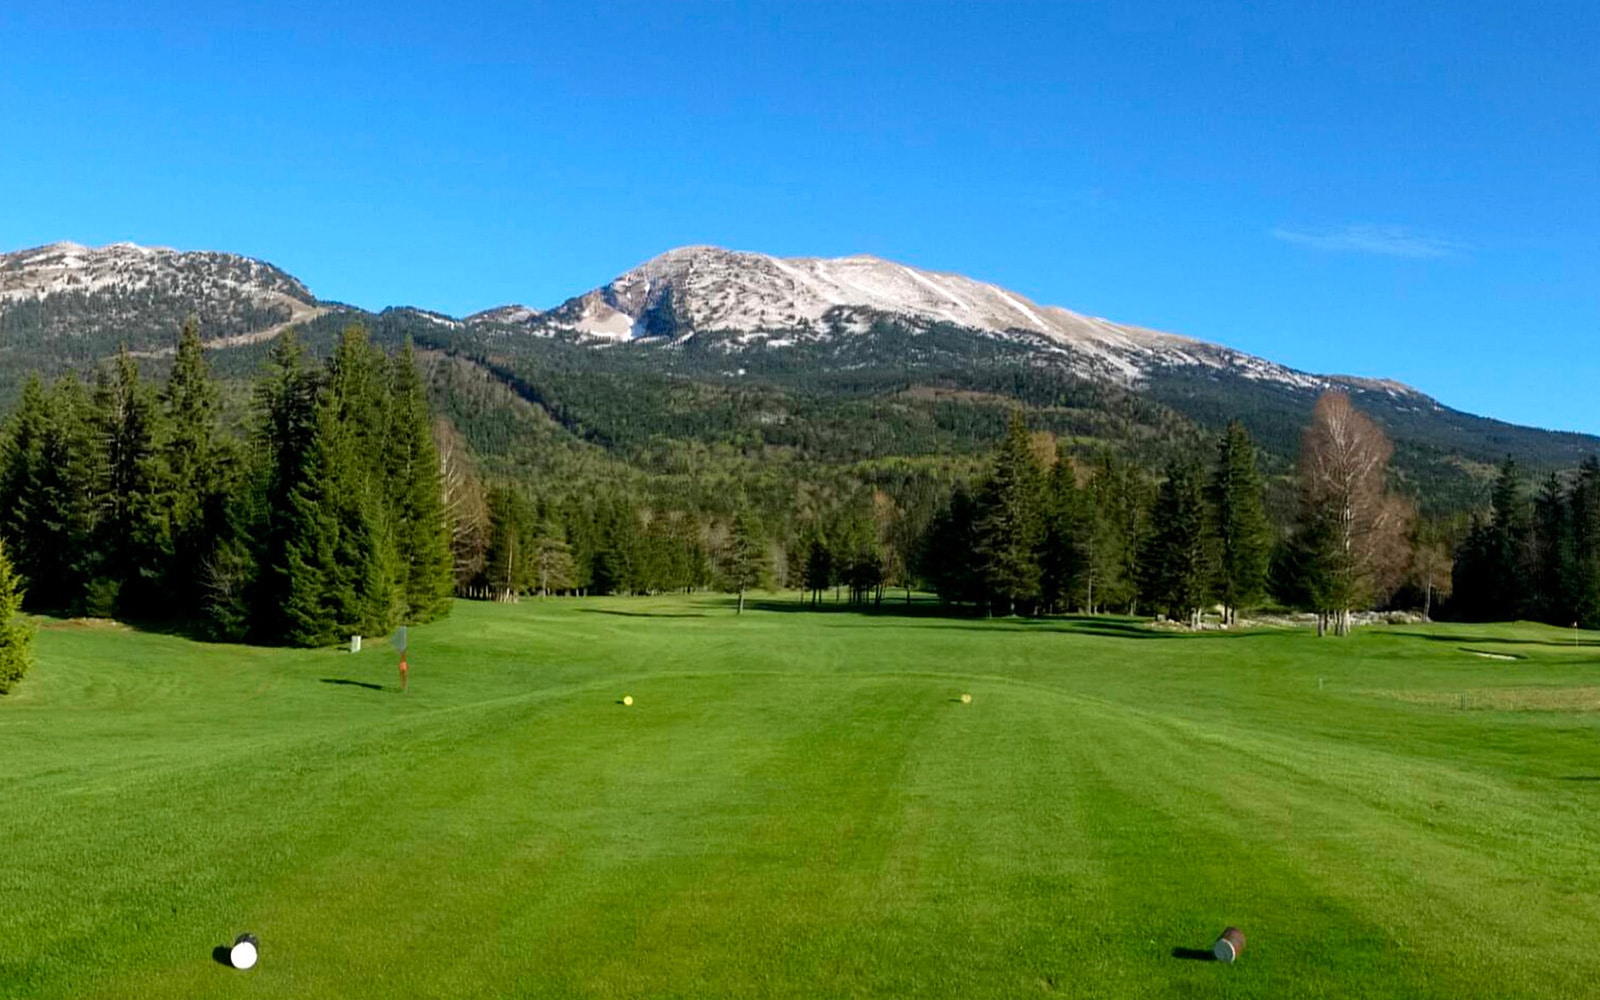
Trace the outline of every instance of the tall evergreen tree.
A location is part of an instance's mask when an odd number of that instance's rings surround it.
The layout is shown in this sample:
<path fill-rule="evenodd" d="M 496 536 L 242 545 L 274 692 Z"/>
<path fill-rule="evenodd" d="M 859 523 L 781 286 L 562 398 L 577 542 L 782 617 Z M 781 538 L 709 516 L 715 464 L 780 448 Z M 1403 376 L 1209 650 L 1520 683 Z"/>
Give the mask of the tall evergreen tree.
<path fill-rule="evenodd" d="M 57 379 L 51 394 L 51 428 L 46 442 L 35 523 L 38 551 L 47 555 L 49 563 L 40 567 L 41 575 L 30 586 L 49 595 L 50 607 L 83 611 L 90 582 L 103 558 L 94 544 L 105 458 L 96 431 L 93 406 L 84 384 L 72 373 Z"/>
<path fill-rule="evenodd" d="M 1569 527 L 1571 538 L 1571 577 L 1568 588 L 1576 619 L 1589 628 L 1600 627 L 1600 459 L 1590 456 L 1582 464 L 1570 495 Z"/>
<path fill-rule="evenodd" d="M 919 572 L 945 604 L 983 603 L 987 593 L 981 567 L 977 557 L 979 502 L 964 482 L 955 487 L 948 501 L 933 518 L 918 556 Z"/>
<path fill-rule="evenodd" d="M 1044 507 L 1044 525 L 1039 555 L 1041 594 L 1046 607 L 1065 610 L 1076 597 L 1082 597 L 1089 584 L 1095 518 L 1088 494 L 1078 488 L 1076 470 L 1070 458 L 1064 454 L 1059 456 L 1046 481 Z"/>
<path fill-rule="evenodd" d="M 1141 594 L 1147 605 L 1162 610 L 1173 620 L 1181 620 L 1197 627 L 1211 572 L 1208 564 L 1204 488 L 1201 470 L 1187 463 L 1173 463 L 1168 469 L 1166 480 L 1160 486 L 1150 516 L 1150 528 L 1141 558 Z"/>
<path fill-rule="evenodd" d="M 1090 485 L 1093 523 L 1087 538 L 1089 577 L 1085 585 L 1086 602 L 1092 609 L 1103 607 L 1123 607 L 1130 615 L 1138 612 L 1138 582 L 1141 576 L 1140 558 L 1151 499 L 1150 485 L 1137 467 L 1106 450 L 1099 455 Z"/>
<path fill-rule="evenodd" d="M 0 539 L 11 544 L 18 568 L 27 576 L 33 577 L 45 553 L 30 552 L 30 543 L 37 539 L 35 522 L 38 515 L 39 493 L 47 440 L 50 434 L 52 415 L 43 385 L 36 373 L 26 380 L 18 402 L 0 430 Z"/>
<path fill-rule="evenodd" d="M 429 621 L 448 613 L 453 586 L 450 532 L 442 507 L 442 489 L 438 458 L 433 442 L 425 394 L 409 337 L 391 367 L 390 417 L 386 452 L 389 498 L 393 514 L 393 537 L 401 570 L 400 585 L 407 621 Z"/>
<path fill-rule="evenodd" d="M 257 445 L 262 467 L 261 499 L 255 531 L 257 572 L 253 597 L 255 634 L 264 641 L 297 644 L 319 644 L 338 640 L 337 622 L 329 609 L 323 607 L 326 568 L 333 563 L 338 526 L 329 501 L 330 432 L 319 425 L 329 416 L 322 404 L 319 378 L 306 367 L 303 350 L 293 330 L 281 334 L 270 352 L 267 374 L 256 385 L 258 417 Z"/>
<path fill-rule="evenodd" d="M 217 445 L 219 391 L 204 360 L 196 321 L 191 317 L 181 329 L 175 360 L 162 395 L 166 433 L 160 449 L 168 535 L 171 545 L 171 558 L 164 574 L 167 593 L 185 615 L 194 615 L 203 601 L 203 571 L 215 548 L 230 478 L 231 456 Z"/>
<path fill-rule="evenodd" d="M 1540 620 L 1564 624 L 1575 620 L 1575 573 L 1569 499 L 1559 477 L 1552 473 L 1546 479 L 1532 504 L 1531 542 L 1532 548 L 1531 559 L 1534 569 L 1527 606 L 1530 612 Z"/>
<path fill-rule="evenodd" d="M 995 457 L 993 469 L 980 491 L 976 529 L 976 551 L 989 607 L 1000 607 L 1015 614 L 1018 604 L 1031 607 L 1040 597 L 1040 574 L 1037 552 L 1043 526 L 1041 515 L 1042 474 L 1020 411 L 1012 413 L 1006 436 Z"/>
<path fill-rule="evenodd" d="M 125 611 L 145 615 L 161 613 L 160 593 L 171 550 L 157 450 L 160 416 L 149 387 L 141 380 L 137 364 L 124 348 L 108 368 L 102 368 L 94 393 L 95 419 L 103 458 L 102 477 L 98 490 L 97 549 L 101 559 L 98 569 L 101 590 L 92 612 L 103 614 Z"/>
<path fill-rule="evenodd" d="M 38 374 L 30 374 L 23 386 L 16 404 L 0 425 L 0 530 L 10 530 L 21 522 L 15 501 L 26 492 L 26 484 L 36 466 L 49 418 L 45 388 Z"/>
<path fill-rule="evenodd" d="M 22 582 L 9 560 L 4 542 L 0 542 L 0 694 L 7 694 L 26 673 L 31 665 L 32 627 L 22 616 Z"/>
<path fill-rule="evenodd" d="M 810 600 L 813 606 L 821 602 L 823 592 L 830 587 L 834 574 L 832 553 L 827 540 L 819 529 L 813 529 L 805 544 L 805 560 L 802 575 L 803 588 L 810 596 Z"/>
<path fill-rule="evenodd" d="M 746 592 L 763 584 L 766 578 L 766 549 L 765 538 L 748 504 L 741 500 L 735 513 L 724 559 L 725 586 L 738 594 L 737 614 L 742 614 Z"/>
<path fill-rule="evenodd" d="M 1455 576 L 1455 597 L 1460 610 L 1466 617 L 1482 620 L 1508 620 L 1527 616 L 1532 611 L 1533 583 L 1537 576 L 1534 557 L 1532 508 L 1527 496 L 1521 474 L 1514 460 L 1508 457 L 1502 464 L 1491 490 L 1491 505 L 1488 519 L 1479 523 L 1469 535 L 1457 564 Z"/>
<path fill-rule="evenodd" d="M 294 645 L 321 646 L 339 642 L 349 624 L 361 614 L 357 585 L 364 575 L 361 566 L 340 562 L 349 551 L 341 544 L 348 526 L 341 524 L 339 485 L 337 466 L 339 460 L 338 425 L 331 406 L 318 405 L 298 467 L 289 473 L 289 484 L 280 515 L 282 547 L 269 571 L 279 579 L 283 599 L 279 609 L 284 629 L 282 640 Z"/>
<path fill-rule="evenodd" d="M 1218 442 L 1217 462 L 1206 489 L 1212 538 L 1215 551 L 1213 592 L 1222 604 L 1225 625 L 1235 622 L 1237 609 L 1262 597 L 1266 579 L 1272 539 L 1264 507 L 1262 484 L 1257 464 L 1256 448 L 1242 424 L 1235 420 L 1229 424 Z"/>

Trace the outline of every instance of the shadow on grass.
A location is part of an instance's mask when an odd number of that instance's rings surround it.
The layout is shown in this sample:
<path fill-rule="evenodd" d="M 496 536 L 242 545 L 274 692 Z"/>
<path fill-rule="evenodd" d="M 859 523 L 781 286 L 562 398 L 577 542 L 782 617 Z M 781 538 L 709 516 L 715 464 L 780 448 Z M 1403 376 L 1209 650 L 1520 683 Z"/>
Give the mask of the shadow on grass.
<path fill-rule="evenodd" d="M 828 597 L 818 603 L 789 599 L 752 599 L 747 597 L 745 608 L 769 612 L 784 613 L 844 614 L 871 617 L 954 618 L 978 618 L 970 609 L 962 609 L 926 600 L 917 600 L 908 605 L 900 599 L 886 599 L 880 604 L 851 604 Z"/>
<path fill-rule="evenodd" d="M 702 612 L 686 613 L 633 611 L 584 607 L 576 609 L 581 613 L 590 614 L 598 614 L 634 618 L 703 618 L 707 616 Z"/>
<path fill-rule="evenodd" d="M 1423 632 L 1392 630 L 1388 634 L 1418 638 L 1436 642 L 1515 645 L 1584 648 L 1593 649 L 1595 644 L 1588 642 L 1575 643 L 1554 637 L 1547 639 L 1509 638 L 1485 635 L 1465 636 L 1454 634 L 1435 634 Z"/>
<path fill-rule="evenodd" d="M 212 957 L 215 962 L 226 967 L 232 968 L 230 947 L 226 945 L 219 945 L 212 950 Z"/>
<path fill-rule="evenodd" d="M 988 632 L 1044 632 L 1132 639 L 1180 639 L 1198 637 L 1238 639 L 1279 634 L 1274 630 L 1231 631 L 1225 630 L 1208 630 L 1196 632 L 1152 628 L 1146 620 L 1138 618 L 1076 614 L 1033 617 L 1007 616 L 986 618 L 973 609 L 919 599 L 908 605 L 900 601 L 886 601 L 881 605 L 853 605 L 828 599 L 818 604 L 788 600 L 747 600 L 746 607 L 751 610 L 792 614 L 850 615 L 867 618 L 906 618 L 949 621 L 947 628 Z"/>
<path fill-rule="evenodd" d="M 1559 780 L 1574 782 L 1600 782 L 1600 775 L 1575 775 L 1571 776 L 1562 776 Z"/>
<path fill-rule="evenodd" d="M 1092 619 L 1048 619 L 1018 620 L 997 618 L 950 625 L 949 628 L 974 631 L 1006 631 L 1076 635 L 1142 640 L 1190 640 L 1201 639 L 1233 641 L 1266 637 L 1281 634 L 1274 631 L 1238 631 L 1208 630 L 1193 632 L 1183 629 L 1157 629 L 1137 622 L 1099 621 Z"/>
<path fill-rule="evenodd" d="M 320 683 L 347 686 L 353 686 L 371 690 L 380 691 L 385 690 L 384 686 L 379 684 L 348 679 L 338 678 L 325 678 L 320 679 Z"/>
<path fill-rule="evenodd" d="M 1182 947 L 1172 948 L 1171 954 L 1174 958 L 1191 961 L 1212 962 L 1217 961 L 1215 954 L 1210 949 L 1198 949 Z"/>

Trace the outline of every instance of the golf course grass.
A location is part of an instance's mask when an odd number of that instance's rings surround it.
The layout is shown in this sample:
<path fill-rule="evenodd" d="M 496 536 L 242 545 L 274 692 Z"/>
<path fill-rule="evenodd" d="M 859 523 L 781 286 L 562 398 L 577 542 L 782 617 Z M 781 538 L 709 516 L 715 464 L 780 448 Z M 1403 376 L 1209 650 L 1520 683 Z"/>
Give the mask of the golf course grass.
<path fill-rule="evenodd" d="M 1600 640 L 1538 626 L 1377 626 L 1342 641 L 1289 630 L 1179 636 L 1118 619 L 982 620 L 801 610 L 791 597 L 733 615 L 729 601 L 710 597 L 458 604 L 448 620 L 412 630 L 410 691 L 400 694 L 393 650 L 374 638 L 360 655 L 210 645 L 93 622 L 43 621 L 32 675 L 0 704 L 0 997 L 1022 997 L 1580 997 L 1600 994 Z M 260 938 L 260 965 L 245 973 L 215 962 L 212 951 L 246 930 Z M 1197 960 L 1226 925 L 1244 929 L 1249 946 L 1234 966 Z"/>

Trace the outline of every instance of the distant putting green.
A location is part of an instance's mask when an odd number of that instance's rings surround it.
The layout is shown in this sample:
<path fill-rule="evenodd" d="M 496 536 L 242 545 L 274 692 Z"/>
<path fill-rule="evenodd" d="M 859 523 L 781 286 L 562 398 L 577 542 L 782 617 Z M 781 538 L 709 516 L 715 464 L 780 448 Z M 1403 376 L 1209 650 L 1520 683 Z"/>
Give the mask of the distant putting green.
<path fill-rule="evenodd" d="M 1600 961 L 1600 640 L 1537 626 L 1380 627 L 1341 641 L 1291 631 L 1177 636 L 1118 621 L 986 621 L 800 611 L 798 602 L 760 604 L 737 619 L 725 601 L 704 599 L 459 603 L 448 621 L 412 630 L 410 692 L 400 694 L 393 650 L 375 641 L 361 654 L 220 647 L 89 623 L 47 622 L 33 675 L 0 706 L 0 997 L 1022 997 L 1592 997 Z M 1197 959 L 1228 924 L 1245 929 L 1249 948 L 1232 967 Z M 260 938 L 260 965 L 236 972 L 212 957 L 246 930 Z"/>

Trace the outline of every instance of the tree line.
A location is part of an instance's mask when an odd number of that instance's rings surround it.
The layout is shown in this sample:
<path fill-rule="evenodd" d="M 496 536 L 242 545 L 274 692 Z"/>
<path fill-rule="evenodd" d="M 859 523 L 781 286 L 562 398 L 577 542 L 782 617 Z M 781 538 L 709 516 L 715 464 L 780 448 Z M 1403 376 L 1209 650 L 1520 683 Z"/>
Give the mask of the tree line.
<path fill-rule="evenodd" d="M 31 380 L 0 430 L 0 540 L 13 568 L 13 590 L 30 610 L 177 622 L 220 639 L 317 646 L 445 614 L 451 594 L 509 599 L 531 594 L 640 594 L 717 589 L 739 594 L 769 586 L 799 589 L 806 600 L 880 605 L 890 590 L 932 589 L 948 606 L 991 615 L 1116 610 L 1194 624 L 1214 605 L 1230 625 L 1242 609 L 1271 605 L 1316 612 L 1321 629 L 1348 632 L 1352 610 L 1417 599 L 1426 612 L 1454 589 L 1446 612 L 1458 617 L 1523 617 L 1600 623 L 1600 464 L 1591 459 L 1574 478 L 1552 477 L 1531 500 L 1512 463 L 1502 470 L 1489 515 L 1457 531 L 1420 518 L 1390 484 L 1391 443 L 1341 392 L 1319 398 L 1292 474 L 1266 478 L 1256 446 L 1240 422 L 1231 422 L 1208 448 L 1184 448 L 1158 478 L 1120 452 L 1083 453 L 1015 414 L 981 473 L 949 486 L 908 466 L 821 496 L 804 483 L 733 481 L 713 502 L 648 493 L 632 481 L 578 491 L 485 477 L 453 422 L 433 414 L 409 341 L 393 358 L 374 347 L 360 326 L 347 327 L 325 362 L 313 362 L 292 332 L 273 344 L 241 430 L 222 429 L 221 386 L 206 367 L 197 328 L 187 324 L 164 384 L 149 383 L 126 350 L 99 368 L 92 379 Z"/>
<path fill-rule="evenodd" d="M 913 478 L 887 488 L 864 486 L 819 509 L 753 512 L 744 498 L 717 512 L 641 498 L 620 487 L 606 495 L 552 499 L 509 484 L 475 488 L 478 514 L 457 525 L 457 580 L 465 594 L 639 594 L 765 586 L 798 589 L 813 606 L 828 598 L 857 605 L 880 605 L 890 589 L 930 589 L 952 608 L 987 614 L 1045 614 L 1069 611 L 1149 613 L 1196 625 L 1204 609 L 1217 606 L 1224 624 L 1235 623 L 1240 609 L 1267 605 L 1316 613 L 1319 630 L 1346 634 L 1356 609 L 1401 604 L 1437 614 L 1452 585 L 1452 561 L 1459 533 L 1421 517 L 1391 483 L 1392 446 L 1381 430 L 1340 392 L 1328 392 L 1317 401 L 1292 473 L 1269 485 L 1256 446 L 1240 422 L 1231 422 L 1205 453 L 1171 460 L 1160 478 L 1110 449 L 1086 457 L 1013 413 L 1006 434 L 981 474 L 938 495 L 907 489 Z M 1470 606 L 1458 600 L 1447 613 L 1466 614 Z"/>
<path fill-rule="evenodd" d="M 1521 470 L 1511 458 L 1503 463 L 1493 487 L 1489 512 L 1473 521 L 1453 567 L 1454 605 L 1462 617 L 1481 620 L 1528 618 L 1552 624 L 1600 628 L 1600 462 L 1591 456 L 1571 478 L 1550 474 L 1531 495 Z"/>
<path fill-rule="evenodd" d="M 1197 626 L 1206 607 L 1219 606 L 1224 624 L 1236 622 L 1238 611 L 1267 601 L 1318 613 L 1319 628 L 1347 633 L 1353 611 L 1394 594 L 1410 569 L 1411 506 L 1389 489 L 1387 477 L 1391 447 L 1381 431 L 1340 393 L 1330 391 L 1319 400 L 1304 438 L 1295 475 L 1297 502 L 1292 523 L 1277 527 L 1267 515 L 1266 492 L 1256 447 L 1240 422 L 1229 423 L 1206 461 L 1191 457 L 1170 462 L 1159 484 L 1109 452 L 1084 463 L 1029 434 L 1020 415 L 1015 416 L 986 476 L 972 488 L 958 488 L 938 513 L 919 545 L 918 570 L 943 600 L 992 613 L 1044 613 L 1068 610 L 1147 612 Z"/>
<path fill-rule="evenodd" d="M 225 433 L 220 422 L 220 387 L 206 366 L 196 325 L 185 324 L 165 384 L 150 384 L 126 350 L 98 369 L 90 387 L 70 373 L 48 386 L 33 377 L 0 432 L 0 532 L 32 610 L 178 623 L 219 639 L 306 645 L 331 644 L 350 634 L 383 634 L 399 623 L 430 620 L 447 612 L 453 585 L 450 540 L 425 393 L 409 344 L 393 359 L 372 346 L 363 327 L 350 326 L 325 364 L 311 364 L 292 331 L 275 342 L 264 374 L 254 384 L 249 426 L 244 435 Z"/>

